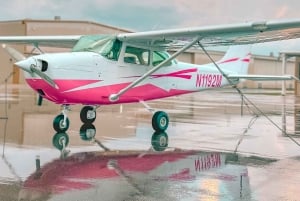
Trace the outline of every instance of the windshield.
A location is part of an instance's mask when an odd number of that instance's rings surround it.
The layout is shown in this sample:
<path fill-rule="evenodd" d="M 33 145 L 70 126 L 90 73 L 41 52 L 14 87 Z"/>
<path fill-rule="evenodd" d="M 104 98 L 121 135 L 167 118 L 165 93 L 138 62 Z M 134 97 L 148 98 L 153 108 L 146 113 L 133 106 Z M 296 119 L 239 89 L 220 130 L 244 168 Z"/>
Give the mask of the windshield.
<path fill-rule="evenodd" d="M 121 45 L 119 40 L 118 42 L 116 36 L 108 35 L 88 35 L 86 36 L 82 36 L 75 46 L 73 47 L 72 51 L 75 52 L 80 52 L 84 51 L 95 52 L 101 54 L 101 55 L 106 57 L 110 57 L 109 59 L 115 60 L 117 59 L 116 57 L 118 56 L 110 56 L 112 50 L 116 51 L 116 44 L 118 45 L 117 49 L 120 49 Z"/>

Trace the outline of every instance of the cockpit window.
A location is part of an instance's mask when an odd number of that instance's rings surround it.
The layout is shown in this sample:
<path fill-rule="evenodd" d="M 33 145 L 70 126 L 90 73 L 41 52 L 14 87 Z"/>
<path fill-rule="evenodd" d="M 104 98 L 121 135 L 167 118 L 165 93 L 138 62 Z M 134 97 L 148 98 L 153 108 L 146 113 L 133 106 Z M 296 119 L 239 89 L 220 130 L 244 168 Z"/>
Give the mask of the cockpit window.
<path fill-rule="evenodd" d="M 169 54 L 167 52 L 161 51 L 155 51 L 153 52 L 152 65 L 155 66 L 156 66 L 162 62 L 169 58 Z M 172 62 L 171 60 L 170 62 L 168 62 L 162 66 L 169 66 L 173 63 Z"/>
<path fill-rule="evenodd" d="M 88 35 L 80 38 L 80 39 L 77 43 L 73 48 L 72 51 L 75 52 L 82 52 L 86 51 L 98 53 L 103 56 L 111 60 L 113 60 L 117 61 L 119 56 L 122 44 L 122 42 L 117 39 L 116 36 L 106 35 Z"/>
<path fill-rule="evenodd" d="M 149 65 L 149 50 L 143 49 L 144 48 L 139 48 L 135 47 L 127 46 L 125 50 L 124 61 L 126 63 L 136 64 L 141 65 Z"/>

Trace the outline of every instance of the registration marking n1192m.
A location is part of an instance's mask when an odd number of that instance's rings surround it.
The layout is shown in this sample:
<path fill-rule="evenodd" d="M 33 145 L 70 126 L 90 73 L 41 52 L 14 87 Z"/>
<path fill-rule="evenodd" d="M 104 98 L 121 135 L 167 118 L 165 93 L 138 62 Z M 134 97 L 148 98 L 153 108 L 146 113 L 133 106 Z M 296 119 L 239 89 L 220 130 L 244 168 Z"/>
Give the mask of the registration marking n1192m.
<path fill-rule="evenodd" d="M 208 88 L 219 87 L 221 86 L 223 76 L 219 74 L 197 74 L 196 85 L 196 87 L 204 87 Z"/>

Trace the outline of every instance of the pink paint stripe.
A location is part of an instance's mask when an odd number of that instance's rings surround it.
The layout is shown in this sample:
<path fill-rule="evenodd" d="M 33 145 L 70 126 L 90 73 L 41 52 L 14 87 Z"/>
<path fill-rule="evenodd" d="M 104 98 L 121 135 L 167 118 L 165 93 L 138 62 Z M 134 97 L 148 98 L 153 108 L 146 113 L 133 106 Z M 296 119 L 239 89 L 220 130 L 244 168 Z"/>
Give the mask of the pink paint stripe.
<path fill-rule="evenodd" d="M 176 77 L 186 79 L 191 79 L 192 75 L 184 75 L 187 73 L 197 72 L 197 68 L 193 68 L 195 69 L 188 69 L 179 71 L 166 74 L 156 74 L 152 75 L 153 78 L 168 77 Z"/>
<path fill-rule="evenodd" d="M 95 83 L 100 81 L 102 80 L 55 80 L 55 82 L 58 86 L 61 91 L 65 91 L 69 90 L 83 86 Z"/>
<path fill-rule="evenodd" d="M 126 103 L 137 102 L 141 100 L 150 100 L 177 95 L 184 94 L 192 92 L 187 90 L 180 90 L 174 89 L 166 90 L 157 86 L 150 84 L 141 85 L 131 89 L 126 93 L 120 97 L 119 101 L 112 103 L 108 98 L 111 93 L 116 93 L 131 83 L 126 83 L 110 85 L 95 87 L 82 90 L 71 91 L 67 93 L 60 93 L 64 90 L 59 88 L 58 90 L 49 85 L 48 83 L 41 79 L 27 79 L 28 84 L 35 90 L 42 89 L 46 95 L 43 97 L 49 100 L 58 104 L 81 104 L 94 105 L 109 104 Z M 61 79 L 59 82 L 60 86 L 65 86 L 72 83 L 67 79 L 65 85 Z M 77 82 L 83 82 L 81 79 Z M 75 83 L 78 81 L 74 80 L 73 82 Z M 85 84 L 91 82 L 84 82 Z M 74 88 L 69 85 L 68 87 Z M 75 85 L 78 86 L 78 84 Z"/>
<path fill-rule="evenodd" d="M 246 58 L 241 60 L 244 62 L 248 62 L 249 63 L 250 62 L 250 58 Z"/>
<path fill-rule="evenodd" d="M 187 79 L 191 79 L 192 75 L 175 75 L 177 74 L 173 75 L 171 74 L 167 75 L 168 74 L 164 75 L 153 75 L 150 77 L 155 78 L 169 77 L 173 77 Z"/>
<path fill-rule="evenodd" d="M 239 60 L 239 58 L 233 58 L 219 62 L 219 64 L 227 63 L 232 62 Z"/>
<path fill-rule="evenodd" d="M 155 78 L 170 77 L 174 77 L 186 79 L 191 79 L 192 75 L 184 75 L 187 73 L 197 72 L 197 68 L 195 68 L 191 69 L 181 70 L 179 71 L 166 74 L 156 74 L 150 75 L 151 78 Z M 121 77 L 124 78 L 138 78 L 142 76 L 129 76 L 127 77 Z"/>

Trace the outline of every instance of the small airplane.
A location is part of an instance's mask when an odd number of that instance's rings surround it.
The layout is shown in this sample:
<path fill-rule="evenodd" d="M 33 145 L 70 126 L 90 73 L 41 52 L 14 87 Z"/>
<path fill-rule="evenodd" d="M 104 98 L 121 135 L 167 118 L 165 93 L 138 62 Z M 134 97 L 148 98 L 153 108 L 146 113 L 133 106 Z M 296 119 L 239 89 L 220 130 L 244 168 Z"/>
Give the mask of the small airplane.
<path fill-rule="evenodd" d="M 248 75 L 247 71 L 250 59 L 250 48 L 249 44 L 296 38 L 300 37 L 300 20 L 251 22 L 236 24 L 165 30 L 131 33 L 125 33 L 114 35 L 87 35 L 65 36 L 1 36 L 0 41 L 8 54 L 18 62 L 14 64 L 24 71 L 26 83 L 42 97 L 62 106 L 62 113 L 53 119 L 53 127 L 58 134 L 66 132 L 70 124 L 67 114 L 71 105 L 78 104 L 84 105 L 79 116 L 84 124 L 92 125 L 96 118 L 96 110 L 99 106 L 104 105 L 138 102 L 143 103 L 148 110 L 155 112 L 144 102 L 146 101 L 195 92 L 211 88 L 217 88 L 229 85 L 236 85 L 241 79 L 262 80 L 283 80 L 294 79 L 294 76 L 280 76 Z M 175 59 L 179 54 L 191 48 L 201 48 L 206 51 L 205 47 L 224 45 L 231 46 L 221 60 L 204 65 L 199 65 L 180 62 Z M 168 128 L 169 120 L 167 113 L 157 110 L 152 116 L 152 128 L 157 131 L 164 131 Z M 27 58 L 21 53 L 6 44 L 22 44 L 31 45 L 42 53 Z M 43 53 L 40 47 L 53 47 L 72 48 L 72 52 L 54 53 Z M 177 50 L 174 54 L 170 55 L 167 50 Z"/>

